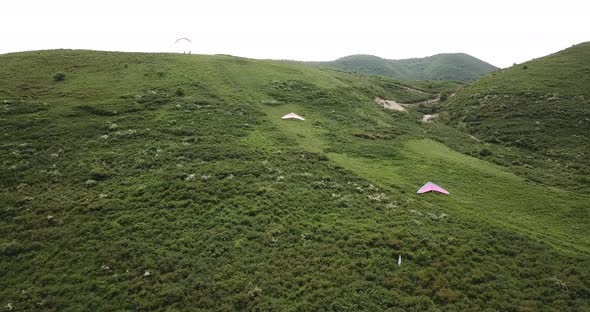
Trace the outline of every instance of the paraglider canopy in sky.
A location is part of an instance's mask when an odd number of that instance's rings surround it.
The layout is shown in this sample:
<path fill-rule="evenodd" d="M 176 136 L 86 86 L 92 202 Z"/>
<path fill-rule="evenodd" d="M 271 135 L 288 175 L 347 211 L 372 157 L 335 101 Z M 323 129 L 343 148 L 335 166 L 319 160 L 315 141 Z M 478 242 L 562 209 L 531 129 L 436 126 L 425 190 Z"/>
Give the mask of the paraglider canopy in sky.
<path fill-rule="evenodd" d="M 175 48 L 178 52 L 182 51 L 182 53 L 189 53 L 190 55 L 191 51 L 192 42 L 189 38 L 183 37 L 176 39 L 174 45 L 175 43 Z"/>

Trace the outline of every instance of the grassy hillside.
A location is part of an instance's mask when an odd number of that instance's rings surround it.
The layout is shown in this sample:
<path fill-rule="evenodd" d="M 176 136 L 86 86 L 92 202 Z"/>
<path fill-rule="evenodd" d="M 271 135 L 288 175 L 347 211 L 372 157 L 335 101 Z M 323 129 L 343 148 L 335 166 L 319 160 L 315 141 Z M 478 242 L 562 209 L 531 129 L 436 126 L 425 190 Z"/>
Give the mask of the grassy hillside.
<path fill-rule="evenodd" d="M 0 305 L 18 310 L 76 311 L 83 310 L 242 310 L 345 311 L 504 310 L 557 311 L 590 309 L 590 232 L 587 195 L 532 183 L 508 169 L 468 155 L 489 146 L 443 124 L 421 124 L 416 115 L 383 110 L 372 101 L 375 96 L 408 102 L 428 99 L 449 86 L 430 83 L 403 83 L 389 79 L 332 72 L 286 62 L 262 61 L 222 56 L 113 53 L 85 51 L 44 51 L 0 55 L 0 273 Z M 418 195 L 414 192 L 429 179 L 450 190 L 451 196 Z M 306 122 L 280 120 L 289 111 L 305 116 Z"/>
<path fill-rule="evenodd" d="M 394 60 L 383 59 L 376 56 L 368 55 L 353 55 L 345 57 L 329 62 L 320 62 L 315 64 L 345 71 L 376 75 L 380 75 L 405 80 L 427 80 L 467 82 L 472 81 L 498 69 L 492 65 L 464 53 L 446 53 L 423 58 L 418 58 Z"/>
<path fill-rule="evenodd" d="M 578 185 L 579 190 L 587 188 L 590 174 L 590 85 L 590 43 L 583 43 L 551 55 L 496 72 L 470 85 L 449 100 L 444 109 L 454 123 L 459 124 L 470 133 L 483 140 L 504 145 L 516 151 L 521 151 L 521 156 L 506 164 L 517 169 L 524 167 L 539 167 L 549 171 L 550 175 L 545 177 L 539 172 L 540 181 L 560 180 L 557 183 Z"/>

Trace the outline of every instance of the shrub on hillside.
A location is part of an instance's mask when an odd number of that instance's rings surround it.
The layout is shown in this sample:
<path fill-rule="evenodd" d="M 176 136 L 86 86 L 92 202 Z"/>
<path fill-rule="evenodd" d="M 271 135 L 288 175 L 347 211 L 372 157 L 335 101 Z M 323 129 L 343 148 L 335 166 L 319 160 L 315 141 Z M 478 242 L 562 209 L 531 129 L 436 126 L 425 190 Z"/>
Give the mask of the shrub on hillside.
<path fill-rule="evenodd" d="M 444 101 L 446 101 L 448 98 L 448 92 L 446 91 L 442 91 L 440 94 L 440 98 L 439 98 L 441 102 Z"/>
<path fill-rule="evenodd" d="M 459 298 L 459 294 L 456 292 L 450 289 L 445 287 L 440 289 L 435 293 L 435 300 L 441 304 L 447 304 L 456 302 Z"/>
<path fill-rule="evenodd" d="M 66 76 L 65 75 L 64 73 L 56 73 L 53 77 L 54 81 L 58 82 L 63 81 L 64 81 Z"/>
<path fill-rule="evenodd" d="M 461 121 L 460 120 L 457 124 L 457 127 L 456 127 L 459 131 L 464 132 L 466 131 L 467 124 L 465 122 Z"/>
<path fill-rule="evenodd" d="M 268 100 L 260 102 L 265 105 L 276 105 L 281 104 L 281 102 L 274 100 Z"/>
<path fill-rule="evenodd" d="M 481 149 L 480 149 L 478 153 L 479 153 L 479 155 L 483 157 L 487 157 L 492 155 L 492 152 L 489 150 L 485 148 Z"/>
<path fill-rule="evenodd" d="M 93 106 L 86 105 L 83 105 L 75 107 L 79 110 L 89 114 L 100 116 L 114 116 L 119 115 L 117 111 L 106 110 L 102 108 Z"/>
<path fill-rule="evenodd" d="M 106 169 L 98 167 L 93 167 L 90 172 L 90 176 L 92 180 L 100 181 L 108 179 L 110 176 L 110 174 Z"/>
<path fill-rule="evenodd" d="M 89 188 L 95 187 L 98 183 L 97 181 L 92 179 L 89 179 L 85 181 L 85 186 Z"/>
<path fill-rule="evenodd" d="M 451 122 L 451 118 L 450 114 L 446 111 L 444 111 L 440 113 L 437 119 L 441 122 L 445 124 L 450 124 Z"/>

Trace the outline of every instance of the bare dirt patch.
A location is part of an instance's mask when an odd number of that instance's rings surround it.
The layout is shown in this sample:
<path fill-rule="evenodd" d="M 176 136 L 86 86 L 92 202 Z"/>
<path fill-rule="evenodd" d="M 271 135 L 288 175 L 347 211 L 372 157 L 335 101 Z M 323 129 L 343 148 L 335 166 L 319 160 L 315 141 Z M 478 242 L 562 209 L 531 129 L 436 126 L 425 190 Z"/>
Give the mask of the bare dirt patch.
<path fill-rule="evenodd" d="M 374 101 L 378 104 L 382 105 L 384 108 L 392 110 L 401 111 L 406 112 L 406 109 L 401 105 L 395 101 L 393 100 L 386 100 L 379 97 L 375 97 Z"/>
<path fill-rule="evenodd" d="M 432 122 L 437 116 L 438 118 L 438 114 L 425 114 L 424 116 L 423 114 L 422 122 Z"/>

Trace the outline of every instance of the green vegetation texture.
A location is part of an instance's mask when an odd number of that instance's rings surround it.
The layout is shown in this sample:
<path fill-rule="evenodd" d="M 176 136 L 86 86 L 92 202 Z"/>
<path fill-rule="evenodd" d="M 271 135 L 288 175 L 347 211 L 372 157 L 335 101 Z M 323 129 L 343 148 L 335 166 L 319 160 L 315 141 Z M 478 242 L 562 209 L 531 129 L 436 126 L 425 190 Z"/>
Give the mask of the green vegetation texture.
<path fill-rule="evenodd" d="M 587 193 L 574 192 L 559 184 L 541 184 L 526 178 L 526 173 L 489 162 L 487 158 L 513 154 L 504 146 L 481 142 L 443 123 L 421 123 L 418 109 L 405 113 L 385 110 L 373 102 L 375 96 L 407 102 L 428 100 L 456 86 L 443 83 L 402 82 L 380 77 L 360 76 L 278 61 L 262 61 L 223 56 L 119 53 L 57 50 L 0 55 L 0 305 L 18 310 L 79 311 L 145 310 L 288 311 L 577 311 L 590 310 L 590 230 Z M 416 195 L 416 189 L 431 180 L 450 191 L 451 195 Z M 291 111 L 306 117 L 304 122 L 279 119 Z"/>
<path fill-rule="evenodd" d="M 447 81 L 470 82 L 498 69 L 498 68 L 483 61 L 464 53 L 445 53 L 422 58 L 417 58 L 394 60 L 385 59 L 371 55 L 354 55 L 348 56 L 329 62 L 317 62 L 309 63 L 349 72 L 386 76 L 396 79 L 409 80 L 424 80 Z"/>
<path fill-rule="evenodd" d="M 541 181 L 554 181 L 561 184 L 572 184 L 571 188 L 586 193 L 590 175 L 590 43 L 583 43 L 554 54 L 496 72 L 466 87 L 444 105 L 444 113 L 453 124 L 457 124 L 478 138 L 488 142 L 504 145 L 515 152 L 520 151 L 521 156 L 511 160 L 499 160 L 504 164 L 518 170 L 525 168 L 542 168 L 535 177 L 529 177 Z"/>

